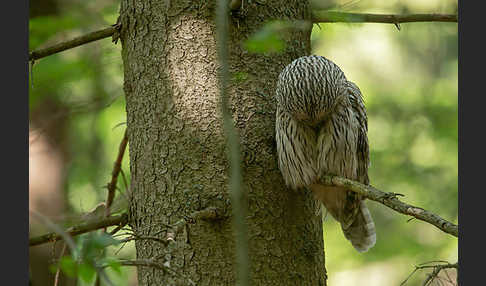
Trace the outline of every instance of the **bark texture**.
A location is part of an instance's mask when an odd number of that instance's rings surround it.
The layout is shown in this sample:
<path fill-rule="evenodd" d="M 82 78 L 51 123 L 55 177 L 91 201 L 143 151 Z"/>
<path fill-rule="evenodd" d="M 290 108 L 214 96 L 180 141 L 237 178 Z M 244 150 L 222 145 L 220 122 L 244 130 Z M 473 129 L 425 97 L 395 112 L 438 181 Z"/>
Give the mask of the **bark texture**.
<path fill-rule="evenodd" d="M 196 211 L 209 207 L 220 208 L 224 217 L 232 214 L 228 190 L 228 167 L 222 124 L 218 78 L 218 64 L 214 1 L 179 1 L 145 0 L 141 1 L 122 1 L 121 12 L 123 55 L 129 145 L 133 198 L 131 205 L 130 225 L 138 235 L 165 237 L 165 225 L 174 223 Z M 245 1 L 239 17 L 230 16 L 230 39 L 229 46 L 231 79 L 229 92 L 234 121 L 239 133 L 243 161 L 241 162 L 248 213 L 247 217 L 252 277 L 252 285 L 326 285 L 321 218 L 316 215 L 317 204 L 308 192 L 293 192 L 286 188 L 277 165 L 275 141 L 275 105 L 274 92 L 279 72 L 294 59 L 310 53 L 310 35 L 311 25 L 284 33 L 286 48 L 281 54 L 250 54 L 243 47 L 242 43 L 268 20 L 311 20 L 310 7 L 306 0 Z M 191 281 L 198 285 L 235 285 L 234 241 L 231 220 L 227 217 L 219 220 L 198 220 L 187 225 L 168 246 L 153 240 L 137 240 L 137 259 L 159 259 L 173 270 L 169 272 L 146 267 L 138 267 L 139 285 L 193 285 Z"/>

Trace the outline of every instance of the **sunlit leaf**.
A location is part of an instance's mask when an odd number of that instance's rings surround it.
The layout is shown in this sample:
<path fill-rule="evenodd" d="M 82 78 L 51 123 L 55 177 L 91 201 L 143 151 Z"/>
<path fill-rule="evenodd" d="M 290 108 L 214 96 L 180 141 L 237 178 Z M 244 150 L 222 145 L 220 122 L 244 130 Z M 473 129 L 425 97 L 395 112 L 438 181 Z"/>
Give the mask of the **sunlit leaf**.
<path fill-rule="evenodd" d="M 59 265 L 61 269 L 64 273 L 70 277 L 75 277 L 76 275 L 77 269 L 77 265 L 75 261 L 73 260 L 71 256 L 64 256 L 60 259 L 59 264 Z"/>

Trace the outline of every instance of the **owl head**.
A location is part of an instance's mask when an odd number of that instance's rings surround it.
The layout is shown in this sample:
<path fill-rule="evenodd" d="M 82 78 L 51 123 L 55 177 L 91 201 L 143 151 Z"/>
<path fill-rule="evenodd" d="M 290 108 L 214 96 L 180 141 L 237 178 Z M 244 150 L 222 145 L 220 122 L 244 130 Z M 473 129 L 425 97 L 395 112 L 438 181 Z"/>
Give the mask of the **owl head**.
<path fill-rule="evenodd" d="M 329 113 L 331 113 L 341 92 L 344 82 L 346 82 L 346 77 L 339 67 L 331 61 L 321 56 L 312 55 L 298 58 L 293 61 L 283 69 L 279 76 L 276 91 L 276 98 L 278 106 L 289 113 L 295 119 L 313 126 L 324 120 Z"/>

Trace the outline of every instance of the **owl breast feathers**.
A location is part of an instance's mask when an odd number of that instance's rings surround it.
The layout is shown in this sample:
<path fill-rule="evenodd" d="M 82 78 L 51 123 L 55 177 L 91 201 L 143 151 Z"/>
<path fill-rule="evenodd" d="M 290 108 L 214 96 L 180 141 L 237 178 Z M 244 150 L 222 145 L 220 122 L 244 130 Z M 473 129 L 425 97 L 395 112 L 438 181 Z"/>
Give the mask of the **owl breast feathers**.
<path fill-rule="evenodd" d="M 306 56 L 296 59 L 283 69 L 279 77 L 276 92 L 277 107 L 276 114 L 276 137 L 279 167 L 287 186 L 294 189 L 309 188 L 336 220 L 340 222 L 344 235 L 359 252 L 366 251 L 376 243 L 376 236 L 374 224 L 363 198 L 358 194 L 343 188 L 324 186 L 319 183 L 319 178 L 324 175 L 337 175 L 368 184 L 369 149 L 367 135 L 367 115 L 360 90 L 355 84 L 347 80 L 341 69 L 331 61 L 321 56 Z"/>

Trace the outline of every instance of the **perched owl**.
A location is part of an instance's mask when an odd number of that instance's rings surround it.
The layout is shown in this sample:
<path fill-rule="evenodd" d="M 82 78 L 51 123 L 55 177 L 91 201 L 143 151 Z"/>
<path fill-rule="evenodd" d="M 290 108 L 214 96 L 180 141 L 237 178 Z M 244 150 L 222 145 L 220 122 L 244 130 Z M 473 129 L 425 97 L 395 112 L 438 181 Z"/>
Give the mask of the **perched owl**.
<path fill-rule="evenodd" d="M 374 246 L 376 239 L 374 223 L 363 198 L 358 194 L 343 188 L 326 186 L 319 184 L 319 178 L 324 175 L 335 175 L 368 184 L 369 149 L 367 135 L 367 115 L 360 90 L 355 84 L 347 80 L 344 74 L 336 64 L 326 58 L 312 55 L 298 58 L 285 67 L 279 76 L 276 91 L 277 108 L 276 113 L 276 138 L 279 167 L 287 186 L 294 189 L 305 188 L 311 189 L 315 196 L 335 219 L 340 222 L 344 235 L 360 253 Z"/>

